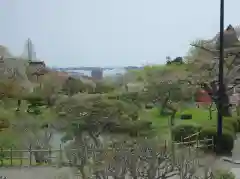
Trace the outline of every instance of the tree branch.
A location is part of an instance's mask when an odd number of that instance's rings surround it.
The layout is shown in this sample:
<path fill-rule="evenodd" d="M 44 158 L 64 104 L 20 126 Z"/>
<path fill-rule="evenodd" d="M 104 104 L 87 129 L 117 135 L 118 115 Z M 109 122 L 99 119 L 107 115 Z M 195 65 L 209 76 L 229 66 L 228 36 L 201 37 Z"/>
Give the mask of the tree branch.
<path fill-rule="evenodd" d="M 202 49 L 203 50 L 211 53 L 215 55 L 217 55 L 217 53 L 209 49 L 202 46 L 201 46 L 194 44 L 190 44 L 191 46 Z"/>
<path fill-rule="evenodd" d="M 226 74 L 227 76 L 233 68 L 232 65 L 234 64 L 237 58 L 239 58 L 239 54 L 235 54 L 235 56 L 233 60 L 232 60 L 230 64 L 228 64 L 227 65 L 226 60 L 224 60 L 225 64 L 228 69 L 228 70 Z M 230 68 L 231 66 L 232 68 Z"/>

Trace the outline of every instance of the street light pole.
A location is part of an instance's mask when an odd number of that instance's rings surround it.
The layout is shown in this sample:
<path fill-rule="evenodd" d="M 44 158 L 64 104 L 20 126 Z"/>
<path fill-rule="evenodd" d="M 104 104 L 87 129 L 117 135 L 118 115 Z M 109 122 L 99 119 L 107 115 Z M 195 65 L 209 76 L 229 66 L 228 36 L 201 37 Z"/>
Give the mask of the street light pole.
<path fill-rule="evenodd" d="M 223 76 L 223 72 L 224 54 L 224 0 L 220 0 L 220 41 L 219 58 L 219 71 L 218 80 L 219 84 L 218 97 L 219 102 L 218 103 L 218 122 L 217 129 L 218 137 L 221 137 L 222 135 L 222 118 L 223 118 L 222 114 L 223 106 L 223 102 L 222 98 L 224 95 L 224 87 Z"/>

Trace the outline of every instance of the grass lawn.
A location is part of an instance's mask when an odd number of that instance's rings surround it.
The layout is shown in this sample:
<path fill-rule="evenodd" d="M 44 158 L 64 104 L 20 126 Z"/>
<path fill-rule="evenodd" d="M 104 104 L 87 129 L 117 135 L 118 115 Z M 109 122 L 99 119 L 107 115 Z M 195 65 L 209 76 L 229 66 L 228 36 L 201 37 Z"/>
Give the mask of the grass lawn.
<path fill-rule="evenodd" d="M 201 108 L 191 107 L 193 108 L 182 109 L 184 110 L 179 110 L 176 114 L 174 122 L 175 125 L 184 124 L 198 124 L 203 126 L 212 125 L 216 125 L 217 123 L 217 112 L 216 110 L 212 111 L 212 120 L 210 120 L 209 111 L 207 108 Z M 141 117 L 142 119 L 151 120 L 153 127 L 156 128 L 158 134 L 165 137 L 169 137 L 170 131 L 169 126 L 170 116 L 160 116 L 159 111 L 159 109 L 155 108 L 152 109 L 143 111 L 141 115 Z M 188 120 L 181 120 L 180 117 L 183 114 L 192 114 L 192 119 Z"/>
<path fill-rule="evenodd" d="M 177 112 L 176 117 L 176 124 L 193 123 L 203 125 L 212 124 L 216 123 L 217 117 L 217 111 L 212 111 L 212 120 L 210 120 L 209 110 L 208 109 L 200 108 L 188 108 L 190 109 L 181 110 Z M 188 120 L 181 120 L 180 118 L 181 114 L 192 114 L 192 119 Z"/>
<path fill-rule="evenodd" d="M 169 121 L 170 117 L 168 116 L 160 116 L 159 111 L 159 109 L 155 108 L 148 110 L 141 111 L 143 112 L 140 114 L 140 118 L 142 119 L 149 120 L 151 121 L 153 126 L 156 130 L 157 134 L 161 135 L 162 137 L 167 139 L 169 136 L 170 132 L 169 125 Z"/>

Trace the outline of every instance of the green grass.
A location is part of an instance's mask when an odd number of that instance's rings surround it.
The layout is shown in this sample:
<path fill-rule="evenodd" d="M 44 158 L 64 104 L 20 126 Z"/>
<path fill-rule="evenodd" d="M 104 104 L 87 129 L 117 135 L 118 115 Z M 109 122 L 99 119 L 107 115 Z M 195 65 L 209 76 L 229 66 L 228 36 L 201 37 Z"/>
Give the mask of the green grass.
<path fill-rule="evenodd" d="M 187 124 L 199 125 L 204 126 L 216 126 L 217 124 L 217 110 L 212 111 L 212 120 L 210 120 L 209 111 L 207 108 L 200 107 L 200 108 L 193 107 L 191 108 L 183 109 L 178 111 L 175 116 L 174 125 Z M 150 110 L 145 110 L 141 116 L 141 118 L 146 119 L 151 121 L 153 126 L 156 130 L 159 135 L 165 136 L 169 135 L 170 130 L 169 127 L 169 122 L 170 116 L 160 116 L 159 111 L 159 109 L 155 108 L 154 108 Z M 192 119 L 188 120 L 181 120 L 180 117 L 183 114 L 192 114 Z M 235 115 L 234 113 L 233 116 Z"/>
<path fill-rule="evenodd" d="M 209 112 L 208 109 L 191 107 L 193 108 L 191 108 L 180 110 L 176 113 L 175 119 L 174 121 L 175 125 L 184 124 L 191 124 L 204 125 L 202 126 L 208 125 L 212 125 L 216 124 L 217 116 L 217 112 L 216 110 L 212 112 L 212 120 L 210 120 Z M 159 109 L 155 108 L 152 109 L 143 111 L 141 115 L 142 120 L 143 119 L 146 119 L 151 121 L 153 126 L 157 131 L 158 134 L 165 137 L 169 136 L 170 131 L 169 126 L 170 116 L 160 116 L 159 111 Z M 192 119 L 188 120 L 181 120 L 180 117 L 183 114 L 192 114 Z"/>
<path fill-rule="evenodd" d="M 193 108 L 195 107 L 187 109 L 181 111 L 181 110 L 177 112 L 176 117 L 176 124 L 181 123 L 195 123 L 203 125 L 216 122 L 217 116 L 217 111 L 212 111 L 212 120 L 210 120 L 209 110 L 208 109 L 200 108 Z M 192 114 L 192 119 L 190 120 L 180 120 L 180 116 L 183 114 Z"/>
<path fill-rule="evenodd" d="M 159 109 L 155 108 L 148 110 L 141 111 L 143 112 L 140 114 L 140 118 L 142 119 L 149 120 L 151 121 L 153 126 L 156 130 L 157 134 L 166 137 L 168 137 L 170 132 L 169 127 L 169 121 L 170 117 L 168 116 L 160 116 L 159 113 Z"/>

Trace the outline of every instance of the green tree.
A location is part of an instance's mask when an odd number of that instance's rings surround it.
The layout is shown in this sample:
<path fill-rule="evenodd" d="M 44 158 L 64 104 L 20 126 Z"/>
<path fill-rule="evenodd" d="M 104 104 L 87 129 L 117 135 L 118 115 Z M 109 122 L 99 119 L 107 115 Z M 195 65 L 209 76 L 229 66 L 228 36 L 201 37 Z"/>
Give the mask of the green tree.
<path fill-rule="evenodd" d="M 143 121 L 136 120 L 136 118 L 133 113 L 137 114 L 138 107 L 133 103 L 126 102 L 122 100 L 117 97 L 113 98 L 113 97 L 106 94 L 78 94 L 68 98 L 67 98 L 59 102 L 56 109 L 59 114 L 64 116 L 64 117 L 69 123 L 71 131 L 74 125 L 77 129 L 73 132 L 87 132 L 93 138 L 96 143 L 97 137 L 102 133 L 110 133 L 114 132 L 118 133 L 127 133 L 131 134 L 136 135 L 139 130 L 144 129 L 148 130 L 151 129 L 150 123 Z"/>

